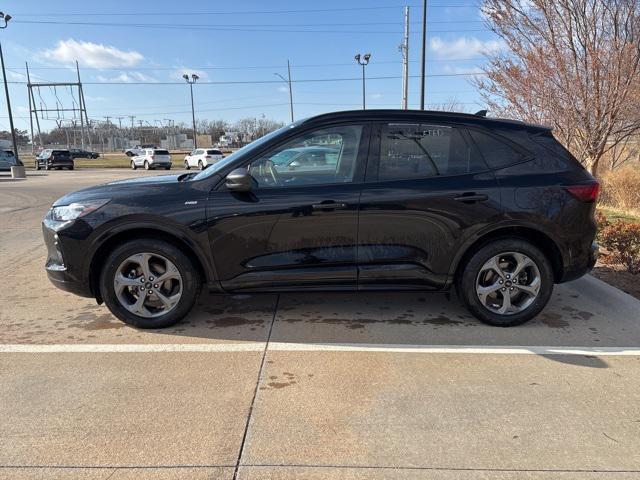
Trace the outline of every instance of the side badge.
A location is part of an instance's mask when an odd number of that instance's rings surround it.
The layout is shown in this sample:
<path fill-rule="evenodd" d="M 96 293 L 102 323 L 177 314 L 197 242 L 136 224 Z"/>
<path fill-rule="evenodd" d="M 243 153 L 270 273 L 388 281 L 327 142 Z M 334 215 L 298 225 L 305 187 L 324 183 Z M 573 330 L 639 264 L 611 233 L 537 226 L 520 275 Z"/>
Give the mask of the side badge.
<path fill-rule="evenodd" d="M 198 201 L 187 201 L 183 203 L 186 205 L 197 205 L 198 203 Z"/>

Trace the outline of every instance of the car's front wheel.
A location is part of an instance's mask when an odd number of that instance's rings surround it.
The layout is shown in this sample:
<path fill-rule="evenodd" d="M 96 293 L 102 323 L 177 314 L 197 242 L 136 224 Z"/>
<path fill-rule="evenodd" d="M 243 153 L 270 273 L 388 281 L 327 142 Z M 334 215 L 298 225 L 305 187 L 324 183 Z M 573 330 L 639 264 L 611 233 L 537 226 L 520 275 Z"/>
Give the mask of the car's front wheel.
<path fill-rule="evenodd" d="M 130 162 L 131 168 L 132 170 L 136 170 L 137 168 L 137 167 L 134 161 L 133 160 Z"/>
<path fill-rule="evenodd" d="M 203 163 L 200 159 L 198 162 L 198 166 L 199 170 L 204 170 L 204 168 L 205 168 Z"/>
<path fill-rule="evenodd" d="M 200 277 L 197 269 L 189 257 L 173 245 L 162 241 L 150 239 L 138 239 L 126 243 L 117 248 L 108 256 L 100 276 L 100 291 L 109 310 L 117 317 L 127 324 L 141 328 L 161 328 L 173 325 L 182 319 L 192 309 L 200 290 Z"/>
<path fill-rule="evenodd" d="M 187 160 L 185 160 L 184 163 L 184 167 L 186 170 L 190 170 L 191 167 L 190 166 Z"/>
<path fill-rule="evenodd" d="M 486 245 L 476 251 L 462 268 L 457 280 L 457 289 L 459 297 L 474 316 L 490 325 L 506 327 L 520 325 L 535 317 L 547 304 L 552 294 L 554 282 L 553 270 L 548 258 L 540 249 L 528 242 L 520 239 L 500 239 Z"/>
<path fill-rule="evenodd" d="M 144 169 L 146 170 L 150 170 L 150 166 L 149 162 L 145 160 L 144 163 Z"/>

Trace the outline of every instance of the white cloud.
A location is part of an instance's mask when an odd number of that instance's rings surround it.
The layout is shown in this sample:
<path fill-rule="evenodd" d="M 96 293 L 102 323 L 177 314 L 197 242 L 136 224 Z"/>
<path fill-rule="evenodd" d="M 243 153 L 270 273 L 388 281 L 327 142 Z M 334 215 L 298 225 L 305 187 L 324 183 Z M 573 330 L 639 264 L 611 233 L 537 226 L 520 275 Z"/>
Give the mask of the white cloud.
<path fill-rule="evenodd" d="M 112 46 L 68 39 L 69 40 L 60 40 L 53 49 L 47 49 L 42 52 L 43 57 L 49 60 L 60 63 L 71 63 L 77 60 L 81 65 L 89 67 L 98 68 L 128 67 L 136 65 L 142 61 L 145 57 L 140 53 L 132 50 L 128 51 L 124 51 Z"/>
<path fill-rule="evenodd" d="M 480 67 L 476 66 L 470 67 L 463 67 L 446 64 L 443 68 L 444 73 L 463 74 L 480 74 L 484 72 Z"/>
<path fill-rule="evenodd" d="M 430 41 L 430 49 L 438 58 L 459 59 L 470 58 L 482 54 L 491 54 L 496 53 L 504 48 L 504 43 L 500 40 L 488 40 L 484 41 L 474 37 L 460 37 L 451 41 L 445 40 L 439 37 L 433 37 Z"/>
<path fill-rule="evenodd" d="M 371 96 L 371 98 L 375 99 L 379 99 L 383 98 L 383 94 L 381 93 L 373 93 Z"/>
<path fill-rule="evenodd" d="M 144 74 L 140 72 L 133 71 L 129 72 L 122 72 L 115 76 L 107 77 L 109 76 L 97 75 L 96 77 L 97 81 L 102 82 L 118 82 L 122 83 L 145 82 L 158 82 L 155 78 Z"/>

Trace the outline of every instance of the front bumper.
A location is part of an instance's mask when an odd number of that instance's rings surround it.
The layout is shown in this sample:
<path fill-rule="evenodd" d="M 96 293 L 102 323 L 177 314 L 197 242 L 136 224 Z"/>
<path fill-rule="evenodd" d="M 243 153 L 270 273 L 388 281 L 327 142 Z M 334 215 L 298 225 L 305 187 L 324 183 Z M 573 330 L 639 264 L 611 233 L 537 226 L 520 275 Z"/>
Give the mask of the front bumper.
<path fill-rule="evenodd" d="M 65 254 L 58 233 L 47 225 L 46 219 L 43 225 L 43 235 L 45 244 L 47 248 L 47 257 L 45 267 L 49 280 L 59 289 L 81 296 L 90 298 L 94 297 L 89 286 L 89 282 L 83 281 L 75 274 L 73 269 L 68 266 L 65 262 Z"/>

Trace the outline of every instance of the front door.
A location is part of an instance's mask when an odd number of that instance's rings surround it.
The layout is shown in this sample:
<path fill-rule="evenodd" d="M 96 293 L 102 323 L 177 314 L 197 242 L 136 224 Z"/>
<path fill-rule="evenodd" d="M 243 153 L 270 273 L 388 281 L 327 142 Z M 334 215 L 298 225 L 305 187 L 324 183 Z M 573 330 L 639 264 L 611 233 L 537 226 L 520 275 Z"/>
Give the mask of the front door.
<path fill-rule="evenodd" d="M 359 285 L 361 289 L 393 288 L 406 289 L 440 289 L 446 284 L 453 258 L 462 244 L 489 223 L 496 220 L 501 214 L 500 192 L 493 174 L 487 167 L 463 128 L 453 125 L 431 125 L 424 122 L 400 122 L 378 125 L 372 147 L 366 182 L 361 195 L 359 226 Z"/>
<path fill-rule="evenodd" d="M 223 184 L 211 192 L 209 203 L 209 239 L 219 279 L 223 288 L 228 291 L 239 291 L 312 288 L 344 290 L 357 288 L 357 269 L 356 260 L 358 209 L 368 143 L 367 127 L 350 124 L 317 129 L 304 132 L 254 159 L 246 166 L 255 180 L 255 186 L 249 193 L 230 192 Z M 321 152 L 324 160 L 311 165 L 291 164 L 292 160 L 308 152 Z"/>

